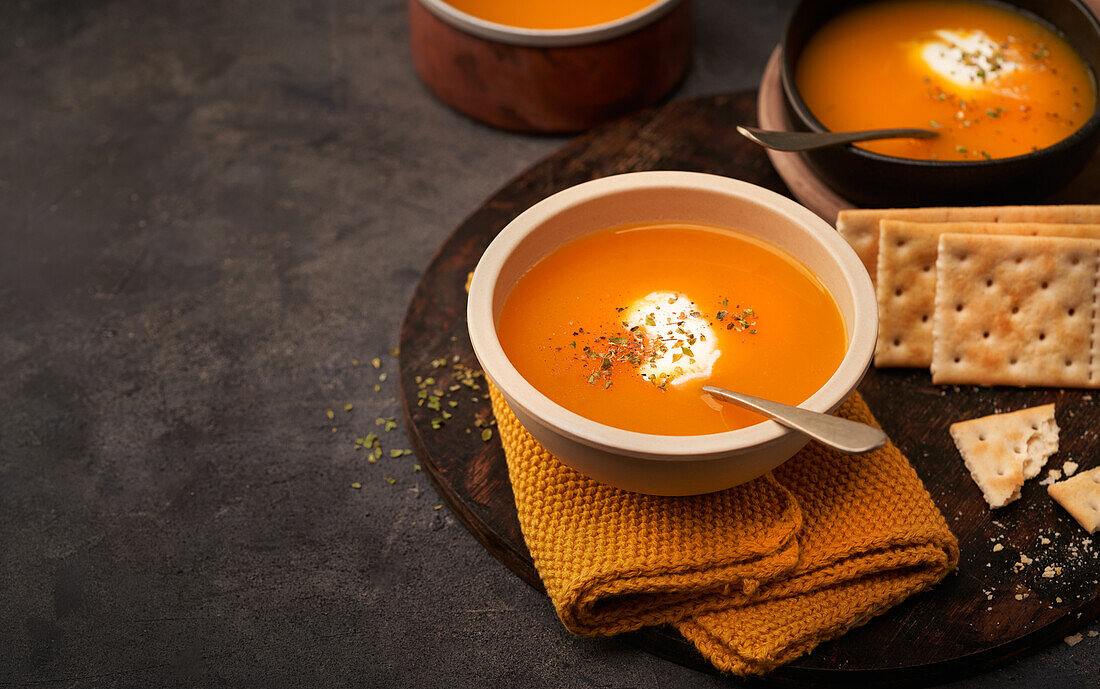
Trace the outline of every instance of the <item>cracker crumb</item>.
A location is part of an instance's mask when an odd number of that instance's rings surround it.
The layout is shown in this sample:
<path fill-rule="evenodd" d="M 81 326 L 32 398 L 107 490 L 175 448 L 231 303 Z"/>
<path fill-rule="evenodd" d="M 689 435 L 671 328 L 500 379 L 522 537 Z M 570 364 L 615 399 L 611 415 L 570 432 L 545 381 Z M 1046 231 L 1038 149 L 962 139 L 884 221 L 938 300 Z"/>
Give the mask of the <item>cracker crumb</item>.
<path fill-rule="evenodd" d="M 1046 478 L 1042 479 L 1039 483 L 1040 485 L 1047 486 L 1052 484 L 1060 479 L 1061 479 L 1062 475 L 1061 471 L 1057 469 L 1050 469 Z"/>
<path fill-rule="evenodd" d="M 1018 572 L 1022 571 L 1026 566 L 1030 565 L 1034 562 L 1032 558 L 1029 557 L 1025 554 L 1021 553 L 1018 562 L 1013 565 L 1013 571 Z"/>
<path fill-rule="evenodd" d="M 1100 633 L 1100 632 L 1099 632 L 1095 630 L 1089 630 L 1087 634 L 1090 637 L 1097 637 Z"/>
<path fill-rule="evenodd" d="M 1061 603 L 1063 602 L 1061 598 L 1062 597 L 1056 597 L 1055 600 L 1055 602 L 1060 604 Z"/>
<path fill-rule="evenodd" d="M 1068 478 L 1074 474 L 1077 470 L 1079 466 L 1076 462 L 1071 461 L 1067 461 L 1063 463 L 1062 468 L 1063 475 Z"/>
<path fill-rule="evenodd" d="M 1022 601 L 1024 597 L 1023 596 L 1022 594 L 1015 594 L 1015 596 L 1014 596 L 1017 601 Z"/>
<path fill-rule="evenodd" d="M 997 543 L 992 548 L 993 552 L 999 552 L 1003 550 L 1004 548 L 1003 544 Z"/>
<path fill-rule="evenodd" d="M 1082 634 L 1078 633 L 1064 638 L 1064 642 L 1069 646 L 1072 647 L 1076 645 L 1082 641 Z"/>
<path fill-rule="evenodd" d="M 1051 543 L 1050 539 L 1040 535 L 1039 540 L 1040 544 L 1045 545 L 1047 545 Z"/>

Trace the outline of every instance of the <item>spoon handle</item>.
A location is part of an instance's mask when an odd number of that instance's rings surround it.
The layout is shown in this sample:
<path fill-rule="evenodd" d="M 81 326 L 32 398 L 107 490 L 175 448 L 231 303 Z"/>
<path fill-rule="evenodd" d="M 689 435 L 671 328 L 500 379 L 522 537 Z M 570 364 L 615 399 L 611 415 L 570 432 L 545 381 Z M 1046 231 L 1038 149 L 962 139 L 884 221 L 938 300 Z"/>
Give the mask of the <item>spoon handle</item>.
<path fill-rule="evenodd" d="M 774 131 L 738 126 L 737 131 L 747 138 L 763 146 L 780 151 L 807 151 L 832 146 L 863 141 L 894 138 L 934 138 L 939 134 L 932 130 L 909 128 L 881 129 L 850 132 L 800 132 Z"/>
<path fill-rule="evenodd" d="M 755 397 L 708 385 L 701 389 L 721 400 L 733 403 L 757 412 L 788 427 L 805 434 L 821 443 L 848 454 L 857 454 L 871 451 L 884 445 L 888 439 L 885 433 L 878 429 L 862 423 Z"/>

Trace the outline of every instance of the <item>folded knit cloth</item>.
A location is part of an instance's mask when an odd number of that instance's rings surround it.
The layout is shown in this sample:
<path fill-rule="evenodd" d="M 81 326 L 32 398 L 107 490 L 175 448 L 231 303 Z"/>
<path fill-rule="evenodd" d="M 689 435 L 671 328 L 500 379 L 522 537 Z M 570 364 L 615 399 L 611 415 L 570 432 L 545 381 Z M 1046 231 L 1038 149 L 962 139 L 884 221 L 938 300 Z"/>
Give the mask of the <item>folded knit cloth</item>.
<path fill-rule="evenodd" d="M 558 462 L 522 427 L 497 391 L 491 387 L 493 409 L 497 419 L 522 530 L 540 576 L 562 622 L 573 634 L 611 635 L 670 622 L 719 669 L 742 675 L 765 673 L 804 654 L 942 579 L 958 562 L 958 544 L 909 462 L 892 444 L 867 455 L 846 456 L 812 442 L 776 470 L 749 483 L 712 494 L 686 497 L 646 496 L 597 483 Z M 857 393 L 836 413 L 872 425 L 875 419 Z"/>

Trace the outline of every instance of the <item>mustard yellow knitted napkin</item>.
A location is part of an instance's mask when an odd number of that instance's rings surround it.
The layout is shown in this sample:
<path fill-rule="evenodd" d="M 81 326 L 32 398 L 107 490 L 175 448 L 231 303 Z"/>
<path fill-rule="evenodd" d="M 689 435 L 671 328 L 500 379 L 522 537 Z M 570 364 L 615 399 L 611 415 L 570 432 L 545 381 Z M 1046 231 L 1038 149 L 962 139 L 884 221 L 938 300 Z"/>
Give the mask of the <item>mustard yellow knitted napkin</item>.
<path fill-rule="evenodd" d="M 797 657 L 942 579 L 958 562 L 958 544 L 908 461 L 892 444 L 867 456 L 845 456 L 812 443 L 774 472 L 744 485 L 708 495 L 685 497 L 646 496 L 602 485 L 562 465 L 523 428 L 496 390 L 491 388 L 493 407 L 503 443 L 523 534 L 544 584 L 561 620 L 571 632 L 587 635 L 609 635 L 670 622 L 718 668 L 738 674 L 761 674 Z M 875 423 L 863 400 L 856 394 L 837 412 L 843 417 Z"/>

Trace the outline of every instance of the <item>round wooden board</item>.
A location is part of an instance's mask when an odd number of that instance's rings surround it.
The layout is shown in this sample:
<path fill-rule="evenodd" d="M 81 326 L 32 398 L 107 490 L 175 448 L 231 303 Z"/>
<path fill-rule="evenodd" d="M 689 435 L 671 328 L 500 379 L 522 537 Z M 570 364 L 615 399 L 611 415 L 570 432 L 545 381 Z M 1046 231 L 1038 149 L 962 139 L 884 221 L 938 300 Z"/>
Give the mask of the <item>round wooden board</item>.
<path fill-rule="evenodd" d="M 858 681 L 874 686 L 917 686 L 973 674 L 1004 663 L 1072 633 L 1100 612 L 1100 555 L 1094 542 L 1034 481 L 1028 482 L 1019 501 L 992 513 L 968 475 L 946 429 L 952 421 L 1054 401 L 1063 444 L 1051 467 L 1073 458 L 1085 469 L 1100 463 L 1097 407 L 1088 392 L 1052 389 L 941 388 L 932 385 L 927 370 L 871 370 L 859 388 L 887 432 L 911 460 L 960 541 L 962 554 L 959 570 L 929 592 L 915 597 L 761 680 L 769 685 L 832 686 Z M 453 356 L 466 366 L 478 368 L 466 331 L 464 283 L 484 250 L 501 228 L 530 205 L 566 187 L 601 176 L 639 170 L 676 169 L 722 174 L 789 194 L 761 149 L 741 138 L 733 127 L 755 120 L 755 93 L 741 93 L 676 102 L 641 112 L 577 138 L 509 183 L 481 206 L 446 240 L 421 280 L 408 309 L 401 333 L 400 373 L 405 416 L 420 463 L 451 510 L 494 555 L 536 589 L 543 590 L 518 525 L 502 450 L 496 438 L 482 443 L 475 418 L 491 419 L 488 401 L 464 387 L 447 398 L 459 400 L 452 419 L 436 431 L 430 423 L 437 413 L 417 404 L 417 376 L 436 378 L 435 389 L 453 385 Z M 713 672 L 713 668 L 684 640 L 669 628 L 651 628 L 628 636 L 638 646 L 687 666 Z M 1063 568 L 1055 578 L 1041 577 L 1047 564 Z M 1017 567 L 1022 553 L 1034 561 Z M 449 365 L 433 367 L 443 357 Z"/>
<path fill-rule="evenodd" d="M 796 153 L 767 150 L 768 157 L 781 178 L 787 186 L 792 197 L 831 223 L 835 222 L 837 211 L 856 207 L 851 202 L 834 191 L 813 173 L 800 154 Z M 785 103 L 785 97 L 781 81 L 781 47 L 776 47 L 770 57 L 761 81 L 757 106 L 757 119 L 762 129 L 789 131 L 793 128 Z M 1050 204 L 1069 203 L 1094 203 L 1100 200 L 1100 155 L 1095 155 L 1083 171 L 1065 188 L 1045 201 Z M 1092 0 L 1094 11 L 1100 8 L 1100 0 Z"/>

